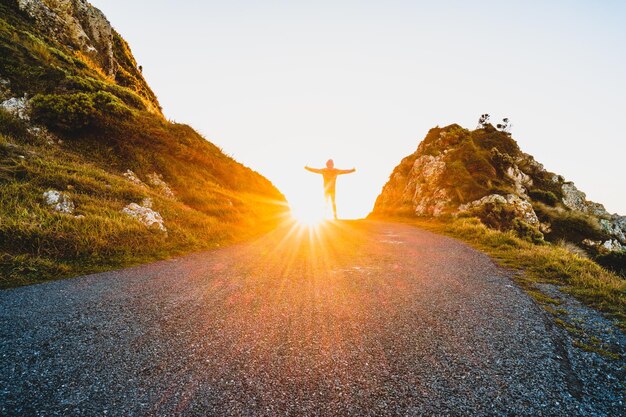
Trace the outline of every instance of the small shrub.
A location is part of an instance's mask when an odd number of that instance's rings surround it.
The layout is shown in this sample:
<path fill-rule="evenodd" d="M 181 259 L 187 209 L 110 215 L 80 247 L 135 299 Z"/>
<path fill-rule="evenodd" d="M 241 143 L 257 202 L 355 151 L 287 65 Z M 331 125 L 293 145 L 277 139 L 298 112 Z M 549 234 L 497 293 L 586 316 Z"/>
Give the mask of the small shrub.
<path fill-rule="evenodd" d="M 69 131 L 74 131 L 82 129 L 89 126 L 95 116 L 96 110 L 89 95 L 85 93 L 76 93 L 78 94 L 58 95 L 38 95 L 34 97 L 31 102 L 33 115 L 33 119 L 44 124 L 54 130 Z"/>
<path fill-rule="evenodd" d="M 503 231 L 514 229 L 514 221 L 516 218 L 516 211 L 507 205 L 499 203 L 487 203 L 473 210 L 472 214 L 478 217 L 484 225 L 492 229 Z"/>
<path fill-rule="evenodd" d="M 33 118 L 36 121 L 44 124 L 53 130 L 68 132 L 76 132 L 95 125 L 106 125 L 109 119 L 114 118 L 118 120 L 128 118 L 132 113 L 117 97 L 110 93 L 102 91 L 94 93 L 80 93 L 59 95 L 55 94 L 35 96 L 31 101 Z"/>
<path fill-rule="evenodd" d="M 28 137 L 32 135 L 28 131 L 28 125 L 22 120 L 16 117 L 10 113 L 3 109 L 0 109 L 0 132 L 1 134 L 15 138 L 19 138 Z"/>
<path fill-rule="evenodd" d="M 609 238 L 608 234 L 602 230 L 597 220 L 589 216 L 579 212 L 553 208 L 541 203 L 534 203 L 533 207 L 540 221 L 551 224 L 551 232 L 545 236 L 548 240 L 553 242 L 563 240 L 577 244 L 581 242 L 585 239 L 598 240 L 605 240 Z"/>
<path fill-rule="evenodd" d="M 521 152 L 517 142 L 510 137 L 507 133 L 496 130 L 492 125 L 488 125 L 483 129 L 475 130 L 471 132 L 471 136 L 475 144 L 481 148 L 488 151 L 495 147 L 502 153 L 512 155 L 517 155 Z"/>
<path fill-rule="evenodd" d="M 490 152 L 490 158 L 493 165 L 500 173 L 504 172 L 506 169 L 514 164 L 514 160 L 509 154 L 500 152 L 496 147 L 493 147 Z"/>
<path fill-rule="evenodd" d="M 599 255 L 594 259 L 597 263 L 606 268 L 625 278 L 626 278 L 626 251 L 620 252 L 610 252 L 606 254 Z"/>
<path fill-rule="evenodd" d="M 512 222 L 512 228 L 520 238 L 535 244 L 540 244 L 544 243 L 544 235 L 536 228 L 523 221 L 518 218 L 514 218 Z"/>
<path fill-rule="evenodd" d="M 555 206 L 559 202 L 559 198 L 551 191 L 541 190 L 542 189 L 537 189 L 529 192 L 529 196 L 534 200 L 539 201 L 546 204 L 550 206 Z"/>

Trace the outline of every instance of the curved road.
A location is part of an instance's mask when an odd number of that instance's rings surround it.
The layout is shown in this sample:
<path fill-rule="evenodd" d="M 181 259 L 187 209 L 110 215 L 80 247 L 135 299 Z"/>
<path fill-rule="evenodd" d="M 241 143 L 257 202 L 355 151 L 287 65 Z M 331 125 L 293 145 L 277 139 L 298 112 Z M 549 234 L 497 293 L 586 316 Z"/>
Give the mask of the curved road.
<path fill-rule="evenodd" d="M 330 223 L 317 230 L 283 227 L 257 241 L 143 266 L 0 292 L 0 415 L 135 416 L 206 416 L 317 415 L 321 416 L 438 415 L 586 415 L 579 385 L 568 369 L 557 331 L 541 308 L 509 280 L 510 273 L 498 267 L 486 256 L 457 241 L 401 224 L 360 221 Z"/>

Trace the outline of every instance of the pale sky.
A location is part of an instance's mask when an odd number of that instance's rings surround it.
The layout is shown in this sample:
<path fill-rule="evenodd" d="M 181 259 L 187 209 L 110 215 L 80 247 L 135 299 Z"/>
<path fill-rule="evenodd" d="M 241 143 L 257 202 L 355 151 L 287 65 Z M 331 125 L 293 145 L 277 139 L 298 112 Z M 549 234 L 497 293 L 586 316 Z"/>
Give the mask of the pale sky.
<path fill-rule="evenodd" d="M 295 204 L 305 204 L 321 194 L 321 178 L 304 170 L 303 165 L 320 166 L 331 156 L 339 168 L 357 168 L 357 172 L 338 179 L 338 204 L 341 217 L 365 217 L 394 167 L 415 148 L 431 127 L 457 123 L 473 130 L 481 113 L 490 113 L 494 122 L 508 116 L 513 124 L 512 134 L 523 149 L 551 170 L 574 182 L 591 199 L 604 204 L 609 211 L 626 215 L 626 129 L 626 1 L 617 0 L 591 1 L 364 1 L 236 1 L 93 0 L 127 41 L 169 119 L 191 125 L 227 153 L 269 178 Z"/>

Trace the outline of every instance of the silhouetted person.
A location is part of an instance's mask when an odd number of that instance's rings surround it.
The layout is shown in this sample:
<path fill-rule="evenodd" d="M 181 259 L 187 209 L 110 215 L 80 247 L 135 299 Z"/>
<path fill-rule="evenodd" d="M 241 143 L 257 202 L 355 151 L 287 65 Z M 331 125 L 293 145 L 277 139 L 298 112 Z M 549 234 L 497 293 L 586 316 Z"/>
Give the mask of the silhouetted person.
<path fill-rule="evenodd" d="M 324 182 L 324 194 L 327 205 L 329 199 L 332 203 L 333 215 L 336 220 L 337 219 L 337 215 L 335 198 L 336 188 L 336 179 L 338 175 L 352 173 L 357 170 L 354 168 L 347 170 L 343 170 L 334 168 L 334 163 L 332 159 L 329 159 L 326 163 L 326 168 L 317 169 L 305 166 L 305 169 L 314 173 L 322 174 Z"/>

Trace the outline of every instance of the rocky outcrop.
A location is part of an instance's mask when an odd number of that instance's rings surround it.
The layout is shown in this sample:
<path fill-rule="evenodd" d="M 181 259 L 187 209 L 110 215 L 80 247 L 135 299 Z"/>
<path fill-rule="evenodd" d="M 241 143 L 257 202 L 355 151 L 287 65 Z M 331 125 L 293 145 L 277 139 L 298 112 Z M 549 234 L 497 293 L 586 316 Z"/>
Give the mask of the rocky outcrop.
<path fill-rule="evenodd" d="M 115 77 L 118 65 L 113 53 L 113 36 L 114 32 L 109 22 L 101 11 L 84 0 L 18 0 L 19 8 L 34 19 L 39 29 L 44 31 L 58 42 L 72 47 L 84 54 L 94 61 L 108 76 Z"/>
<path fill-rule="evenodd" d="M 156 97 L 145 81 L 128 45 L 124 40 L 113 28 L 103 13 L 98 9 L 85 0 L 16 0 L 18 8 L 32 20 L 38 31 L 52 42 L 62 46 L 70 55 L 74 55 L 88 66 L 97 70 L 110 80 L 114 80 L 118 84 L 133 90 L 145 100 L 146 109 L 151 112 L 161 114 L 161 109 Z"/>
<path fill-rule="evenodd" d="M 143 187 L 147 186 L 141 180 L 132 170 L 128 169 L 122 175 L 129 181 L 139 186 Z"/>
<path fill-rule="evenodd" d="M 586 195 L 561 176 L 548 171 L 530 155 L 521 151 L 515 141 L 508 135 L 495 129 L 490 124 L 471 132 L 455 124 L 445 127 L 431 129 L 414 153 L 404 158 L 394 170 L 376 201 L 372 215 L 408 215 L 412 216 L 475 215 L 496 228 L 511 230 L 519 226 L 519 222 L 512 225 L 514 218 L 555 240 L 571 240 L 574 244 L 600 251 L 620 251 L 626 249 L 626 217 L 608 213 L 602 204 L 587 200 Z M 505 228 L 508 221 L 510 229 Z"/>
<path fill-rule="evenodd" d="M 526 192 L 533 184 L 531 177 L 520 170 L 518 166 L 514 164 L 510 166 L 504 171 L 506 176 L 512 181 L 516 192 L 520 195 L 526 195 Z"/>
<path fill-rule="evenodd" d="M 561 187 L 563 195 L 562 201 L 565 206 L 571 209 L 599 217 L 603 217 L 610 216 L 602 204 L 589 201 L 586 198 L 586 194 L 577 189 L 573 182 L 564 182 Z"/>

